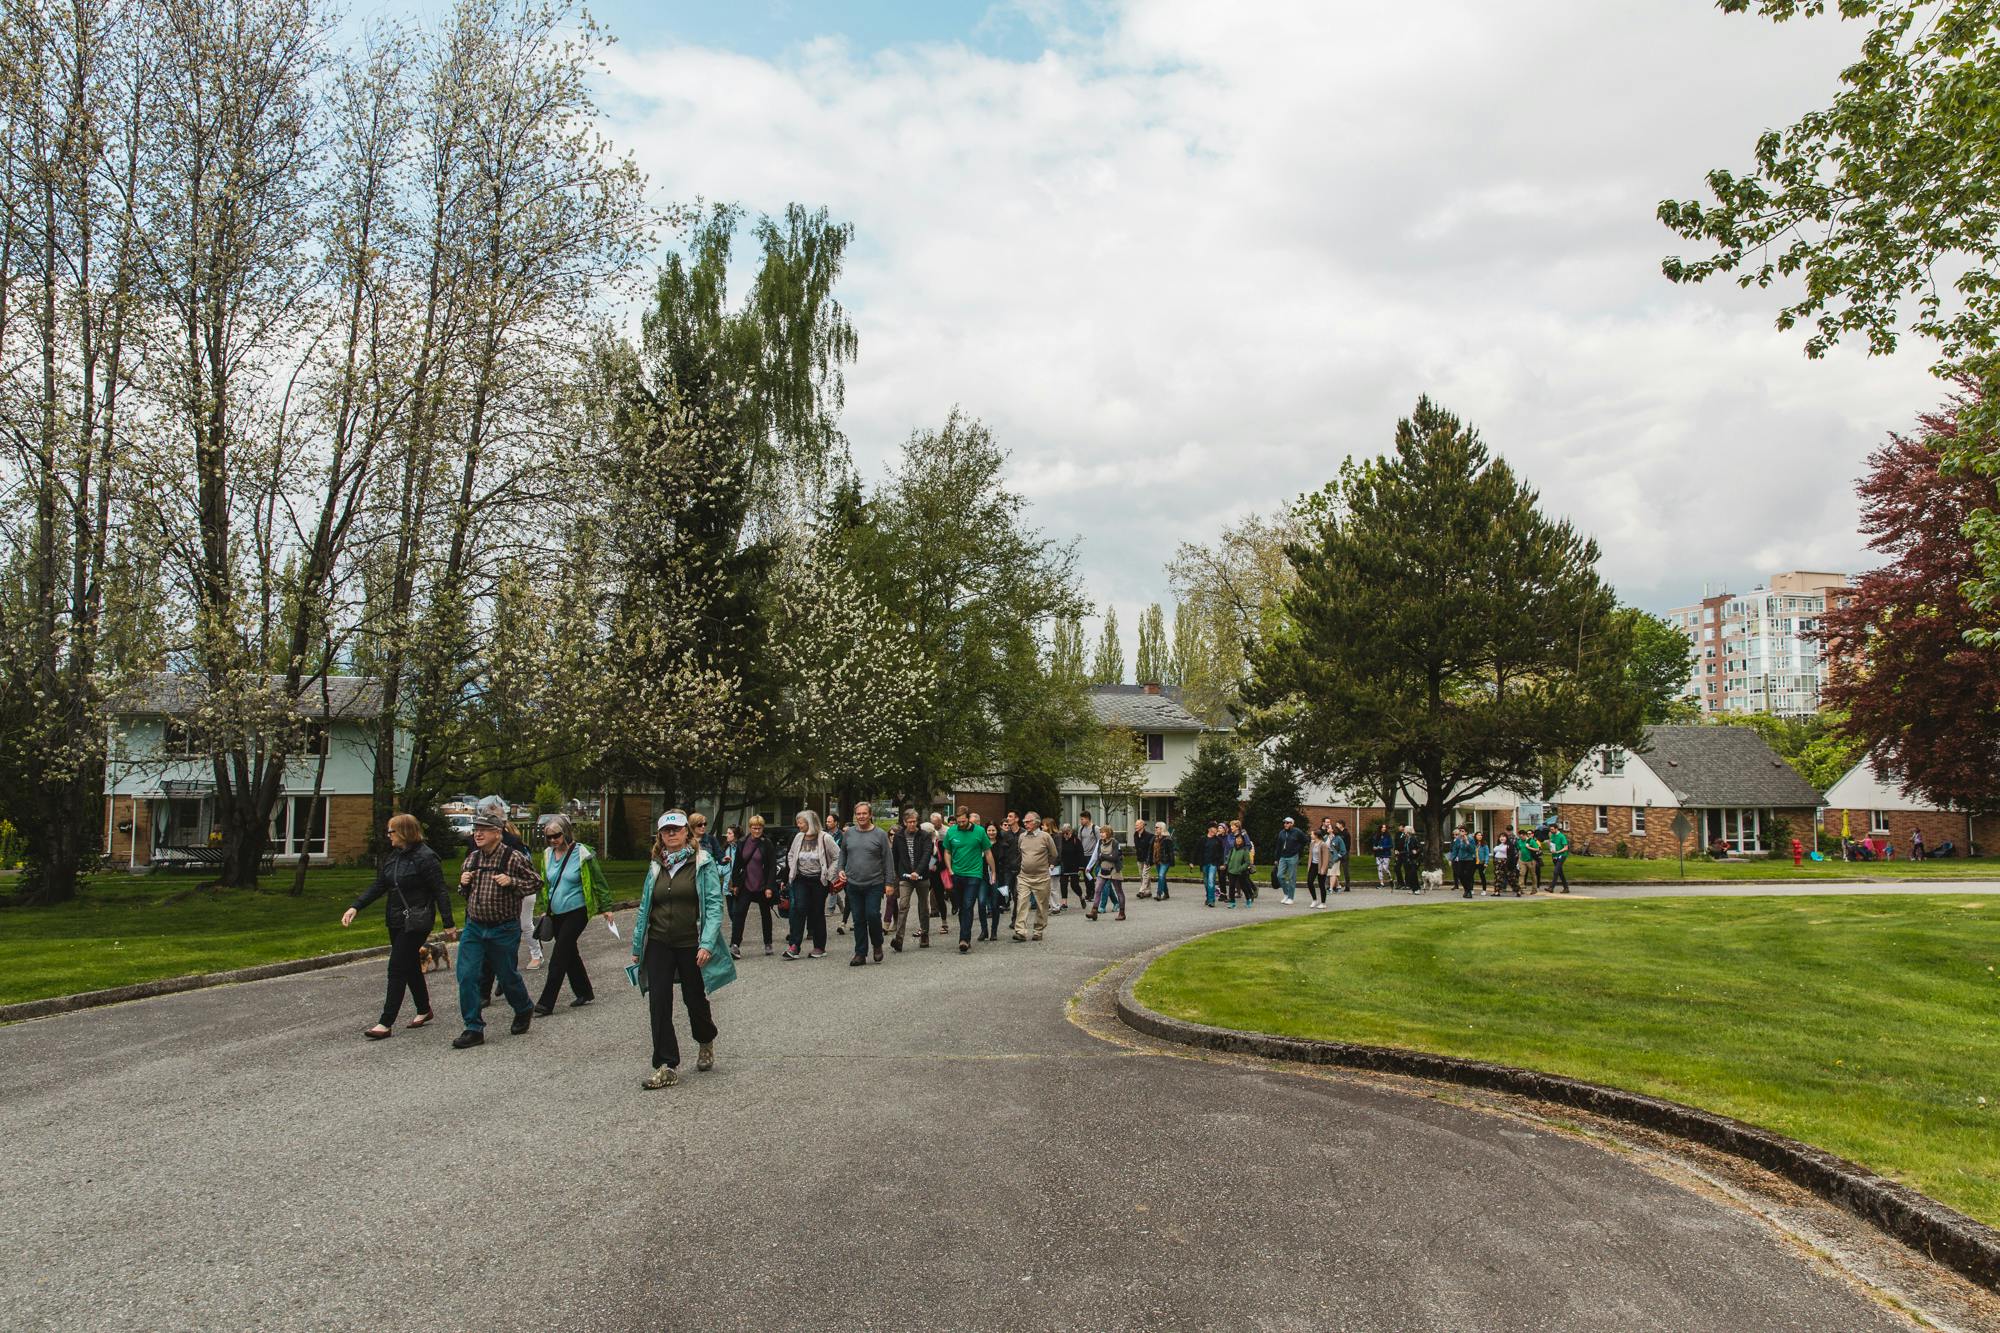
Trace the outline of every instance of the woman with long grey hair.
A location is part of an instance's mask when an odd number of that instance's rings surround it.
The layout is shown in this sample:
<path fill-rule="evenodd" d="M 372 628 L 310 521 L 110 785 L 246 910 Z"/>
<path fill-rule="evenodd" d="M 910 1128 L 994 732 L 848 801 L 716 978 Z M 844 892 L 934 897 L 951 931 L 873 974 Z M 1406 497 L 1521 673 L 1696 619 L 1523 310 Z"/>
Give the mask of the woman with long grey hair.
<path fill-rule="evenodd" d="M 812 946 L 810 957 L 818 960 L 826 955 L 826 905 L 829 886 L 836 882 L 840 864 L 840 847 L 824 830 L 815 811 L 801 810 L 794 821 L 797 831 L 791 845 L 788 860 L 790 868 L 788 945 L 783 956 L 788 960 L 797 959 L 809 928 Z"/>

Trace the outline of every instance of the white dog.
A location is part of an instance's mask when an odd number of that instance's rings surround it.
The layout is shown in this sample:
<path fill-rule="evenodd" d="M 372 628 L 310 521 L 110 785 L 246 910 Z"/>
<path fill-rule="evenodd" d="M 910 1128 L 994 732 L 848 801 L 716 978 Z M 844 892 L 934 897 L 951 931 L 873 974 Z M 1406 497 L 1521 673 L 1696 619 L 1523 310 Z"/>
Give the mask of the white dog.
<path fill-rule="evenodd" d="M 1439 869 L 1427 869 L 1420 872 L 1420 891 L 1429 890 L 1443 890 L 1443 871 Z"/>

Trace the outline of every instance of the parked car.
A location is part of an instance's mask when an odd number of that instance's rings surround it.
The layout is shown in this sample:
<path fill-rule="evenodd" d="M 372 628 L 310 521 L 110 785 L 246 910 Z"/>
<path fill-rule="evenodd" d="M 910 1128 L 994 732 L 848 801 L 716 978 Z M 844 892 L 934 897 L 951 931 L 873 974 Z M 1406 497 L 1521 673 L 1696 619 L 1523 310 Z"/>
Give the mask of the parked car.
<path fill-rule="evenodd" d="M 455 836 L 462 842 L 471 844 L 474 823 L 472 815 L 468 813 L 454 813 L 447 816 L 451 828 Z"/>

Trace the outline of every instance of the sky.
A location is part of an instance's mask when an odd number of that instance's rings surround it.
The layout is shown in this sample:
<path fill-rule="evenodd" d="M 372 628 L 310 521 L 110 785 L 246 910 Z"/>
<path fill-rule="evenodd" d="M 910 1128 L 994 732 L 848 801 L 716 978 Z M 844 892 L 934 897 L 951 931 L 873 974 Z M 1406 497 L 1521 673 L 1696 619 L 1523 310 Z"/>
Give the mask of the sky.
<path fill-rule="evenodd" d="M 592 8 L 617 37 L 600 90 L 608 134 L 647 171 L 658 200 L 735 200 L 755 213 L 822 204 L 858 229 L 841 293 L 860 331 L 843 424 L 863 475 L 878 480 L 912 430 L 940 425 L 954 405 L 987 423 L 1012 454 L 1011 478 L 1052 540 L 1081 536 L 1081 575 L 1093 602 L 1117 608 L 1129 657 L 1139 608 L 1169 598 L 1163 566 L 1181 541 L 1208 539 L 1245 512 L 1272 512 L 1333 476 L 1343 459 L 1386 451 L 1396 422 L 1426 392 L 1457 414 L 1603 547 L 1601 568 L 1627 601 L 1658 610 L 1793 568 L 1864 569 L 1853 488 L 1871 449 L 1941 398 L 1922 345 L 1872 361 L 1858 347 L 1814 363 L 1774 323 L 1776 293 L 1670 286 L 1659 260 L 1685 247 L 1653 217 L 1660 198 L 1696 196 L 1710 167 L 1743 165 L 1758 132 L 1826 101 L 1862 30 L 1830 20 L 1779 25 L 1718 13 L 1711 0 L 1406 0 L 1398 4 L 1189 0 L 938 0 L 922 4 L 667 0 Z"/>

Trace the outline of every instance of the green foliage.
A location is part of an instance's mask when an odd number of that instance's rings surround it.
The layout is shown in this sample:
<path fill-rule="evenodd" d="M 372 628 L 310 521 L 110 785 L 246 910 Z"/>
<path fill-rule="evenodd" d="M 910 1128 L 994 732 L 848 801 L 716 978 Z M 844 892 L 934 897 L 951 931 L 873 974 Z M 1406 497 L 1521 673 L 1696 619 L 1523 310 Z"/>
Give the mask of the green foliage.
<path fill-rule="evenodd" d="M 1107 606 L 1088 678 L 1090 684 L 1116 684 L 1124 681 L 1124 659 L 1115 607 Z"/>
<path fill-rule="evenodd" d="M 1299 510 L 1305 532 L 1285 550 L 1296 580 L 1283 597 L 1285 631 L 1262 639 L 1252 657 L 1246 732 L 1273 742 L 1274 758 L 1310 778 L 1354 790 L 1378 791 L 1385 774 L 1423 789 L 1422 831 L 1433 859 L 1441 853 L 1445 811 L 1496 788 L 1539 789 L 1545 768 L 1569 769 L 1596 745 L 1638 743 L 1644 700 L 1630 677 L 1631 630 L 1596 571 L 1596 543 L 1538 511 L 1537 496 L 1460 421 L 1425 397 L 1396 429 L 1394 454 L 1347 464 L 1337 479 Z"/>
<path fill-rule="evenodd" d="M 1256 645 L 1286 630 L 1285 592 L 1294 580 L 1285 549 L 1286 534 L 1295 521 L 1291 515 L 1275 522 L 1253 514 L 1227 529 L 1211 544 L 1181 543 L 1166 569 L 1177 599 L 1176 658 L 1186 708 L 1207 725 L 1222 725 L 1234 718 L 1247 671 L 1246 654 Z"/>
<path fill-rule="evenodd" d="M 1269 863 L 1275 859 L 1275 842 L 1286 816 L 1292 816 L 1301 830 L 1307 827 L 1300 781 L 1296 772 L 1284 763 L 1268 763 L 1257 773 L 1248 793 L 1243 815 L 1246 829 L 1258 849 L 1259 861 Z"/>
<path fill-rule="evenodd" d="M 1807 356 L 1820 357 L 1849 334 L 1861 337 L 1873 355 L 1894 351 L 1905 324 L 1936 347 L 1938 376 L 1975 383 L 1986 391 L 1961 409 L 1965 427 L 1950 449 L 1955 466 L 2000 476 L 2000 455 L 1990 445 L 2000 413 L 2000 175 L 1992 167 L 2000 146 L 2000 27 L 1988 0 L 1718 0 L 1725 12 L 1753 12 L 1777 22 L 1832 13 L 1866 25 L 1857 56 L 1839 72 L 1841 87 L 1826 107 L 1810 111 L 1789 127 L 1759 133 L 1747 171 L 1711 170 L 1705 180 L 1714 202 L 1665 200 L 1657 208 L 1661 222 L 1707 251 L 1699 258 L 1667 257 L 1662 268 L 1669 281 L 1694 283 L 1725 274 L 1742 287 L 1783 290 L 1776 323 L 1782 331 L 1805 325 Z M 1966 530 L 1979 549 L 1983 573 L 1967 590 L 1976 607 L 1990 616 L 2000 609 L 2000 521 L 1989 508 L 1974 515 Z"/>
<path fill-rule="evenodd" d="M 1653 724 L 1692 720 L 1699 708 L 1683 694 L 1692 675 L 1693 665 L 1688 636 L 1664 619 L 1636 608 L 1624 607 L 1618 613 L 1628 626 L 1632 643 L 1626 678 L 1643 699 L 1644 723 Z"/>
<path fill-rule="evenodd" d="M 1203 735 L 1176 791 L 1173 833 L 1182 862 L 1193 863 L 1198 856 L 1205 827 L 1209 821 L 1235 819 L 1241 811 L 1245 770 L 1239 751 L 1227 738 L 1214 734 Z"/>
<path fill-rule="evenodd" d="M 1185 603 L 1176 602 L 1171 647 L 1165 679 L 1161 683 L 1181 688 L 1185 698 L 1191 679 L 1199 670 L 1206 651 L 1202 620 Z"/>
<path fill-rule="evenodd" d="M 1145 609 L 1139 622 L 1135 682 L 1165 684 L 1170 673 L 1171 661 L 1163 610 L 1156 602 Z"/>
<path fill-rule="evenodd" d="M 563 789 L 552 781 L 545 780 L 537 785 L 534 792 L 533 803 L 538 814 L 546 814 L 560 811 L 565 801 Z"/>

